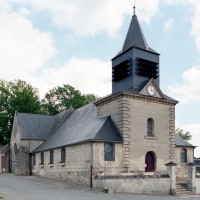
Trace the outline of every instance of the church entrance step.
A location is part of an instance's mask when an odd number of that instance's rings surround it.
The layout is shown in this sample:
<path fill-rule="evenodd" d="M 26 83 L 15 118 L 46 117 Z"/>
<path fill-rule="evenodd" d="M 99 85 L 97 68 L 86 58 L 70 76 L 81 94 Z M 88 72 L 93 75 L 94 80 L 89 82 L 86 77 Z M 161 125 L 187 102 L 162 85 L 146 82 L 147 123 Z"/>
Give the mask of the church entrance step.
<path fill-rule="evenodd" d="M 193 194 L 192 191 L 189 190 L 187 184 L 188 183 L 183 182 L 185 183 L 181 182 L 183 183 L 176 183 L 176 188 L 175 195 L 182 196 L 188 195 L 192 195 Z"/>

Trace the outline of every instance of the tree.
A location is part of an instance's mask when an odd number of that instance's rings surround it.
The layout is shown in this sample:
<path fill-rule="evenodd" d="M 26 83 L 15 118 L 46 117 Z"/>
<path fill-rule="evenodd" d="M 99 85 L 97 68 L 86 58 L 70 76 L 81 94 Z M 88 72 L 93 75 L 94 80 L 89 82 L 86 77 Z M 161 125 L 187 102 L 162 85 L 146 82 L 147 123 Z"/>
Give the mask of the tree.
<path fill-rule="evenodd" d="M 184 130 L 179 128 L 177 129 L 176 130 L 176 134 L 178 135 L 185 140 L 188 141 L 192 139 L 192 135 L 187 131 L 188 132 L 184 132 Z"/>
<path fill-rule="evenodd" d="M 79 90 L 77 90 L 73 87 L 67 84 L 68 85 L 63 85 L 63 87 L 54 87 L 53 89 L 46 93 L 45 97 L 42 101 L 42 107 L 43 111 L 53 115 L 65 110 L 71 106 L 76 109 L 96 100 L 96 99 L 95 95 L 91 94 L 86 95 L 82 95 Z"/>
<path fill-rule="evenodd" d="M 11 81 L 9 82 L 4 80 L 0 80 L 0 144 L 4 144 L 9 143 L 11 134 L 15 111 L 29 113 L 39 113 L 40 111 L 40 104 L 38 92 L 38 89 L 37 89 L 33 87 L 29 84 L 24 81 L 20 80 Z"/>

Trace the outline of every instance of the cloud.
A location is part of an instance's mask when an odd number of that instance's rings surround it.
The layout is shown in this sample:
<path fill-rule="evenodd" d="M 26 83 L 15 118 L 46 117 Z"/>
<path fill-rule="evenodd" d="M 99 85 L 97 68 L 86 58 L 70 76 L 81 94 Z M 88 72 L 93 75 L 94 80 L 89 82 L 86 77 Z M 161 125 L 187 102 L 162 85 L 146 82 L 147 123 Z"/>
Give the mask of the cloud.
<path fill-rule="evenodd" d="M 65 63 L 61 66 L 56 68 L 46 69 L 42 71 L 40 75 L 35 79 L 31 81 L 37 86 L 43 89 L 40 91 L 42 97 L 49 90 L 56 86 L 61 86 L 64 84 L 69 84 L 82 92 L 80 93 L 87 94 L 92 93 L 97 95 L 101 97 L 107 95 L 111 93 L 111 66 L 110 62 L 103 62 L 97 59 L 90 59 L 78 58 L 73 57 L 69 61 Z"/>
<path fill-rule="evenodd" d="M 16 79 L 20 78 L 23 79 L 38 70 L 56 54 L 56 50 L 54 47 L 54 40 L 51 33 L 41 31 L 33 27 L 32 22 L 24 17 L 24 14 L 27 15 L 26 9 L 21 9 L 19 13 L 12 11 L 11 7 L 3 1 L 0 10 L 0 25 L 1 29 L 0 34 L 0 67 L 1 69 L 0 78 L 5 79 Z"/>
<path fill-rule="evenodd" d="M 59 0 L 55 1 L 51 0 L 2 0 L 0 10 L 0 25 L 2 28 L 0 34 L 0 53 L 1 57 L 0 61 L 1 71 L 0 77 L 7 80 L 20 79 L 26 80 L 40 89 L 42 95 L 53 87 L 67 83 L 77 88 L 83 93 L 93 93 L 103 97 L 111 92 L 111 62 L 104 62 L 94 58 L 76 58 L 74 57 L 60 66 L 51 63 L 57 63 L 55 56 L 57 52 L 55 48 L 53 34 L 49 32 L 41 31 L 34 26 L 32 21 L 35 15 L 45 12 L 52 20 L 55 25 L 61 28 L 69 28 L 79 35 L 92 35 L 104 32 L 111 36 L 119 29 L 123 22 L 125 15 L 132 14 L 133 10 L 131 6 L 133 4 L 132 0 L 125 2 L 118 0 L 99 0 L 95 1 L 91 0 L 79 0 L 75 1 L 71 0 Z M 154 17 L 158 9 L 158 0 L 147 0 L 138 3 L 136 11 L 140 18 L 147 23 Z"/>
<path fill-rule="evenodd" d="M 200 5 L 199 1 L 191 1 L 192 7 L 193 5 L 194 13 L 194 14 L 192 18 L 192 26 L 191 33 L 193 37 L 194 35 L 196 45 L 199 52 L 200 52 Z"/>
<path fill-rule="evenodd" d="M 199 146 L 195 149 L 195 155 L 196 157 L 200 157 L 200 133 L 199 135 L 200 131 L 200 124 L 187 124 L 189 125 L 179 126 L 179 127 L 185 131 L 183 132 L 187 132 L 187 131 L 192 135 L 192 139 L 188 142 L 195 146 Z"/>
<path fill-rule="evenodd" d="M 172 29 L 173 29 L 174 20 L 175 19 L 171 18 L 167 20 L 166 20 L 164 24 L 164 31 L 166 32 Z"/>
<path fill-rule="evenodd" d="M 190 20 L 192 25 L 191 28 L 191 34 L 194 38 L 196 46 L 199 52 L 200 52 L 200 5 L 199 1 L 195 0 L 184 0 L 186 1 L 178 0 L 164 0 L 164 2 L 168 4 L 173 6 L 179 4 L 186 7 L 189 11 L 191 14 L 191 18 L 188 20 Z"/>
<path fill-rule="evenodd" d="M 199 82 L 200 72 L 200 66 L 195 66 L 191 68 L 183 73 L 182 77 L 183 83 L 179 85 L 176 85 L 169 87 L 169 91 L 170 95 L 174 97 L 180 101 L 180 103 L 188 103 L 192 101 L 200 101 L 200 86 Z"/>
<path fill-rule="evenodd" d="M 132 6 L 134 1 L 128 0 L 126 2 L 119 0 L 75 0 L 77 1 L 71 0 L 55 0 L 57 1 L 51 0 L 9 0 L 9 2 L 17 3 L 20 5 L 30 5 L 36 8 L 32 11 L 38 12 L 38 10 L 43 12 L 47 11 L 52 19 L 55 25 L 61 28 L 65 27 L 69 28 L 78 35 L 93 35 L 97 34 L 101 32 L 106 32 L 108 35 L 113 36 L 121 26 L 123 22 L 124 16 L 133 12 Z M 145 0 L 143 1 L 138 1 L 136 10 L 141 20 L 147 22 L 145 23 L 150 23 L 151 20 L 155 15 L 158 10 L 159 0 Z"/>

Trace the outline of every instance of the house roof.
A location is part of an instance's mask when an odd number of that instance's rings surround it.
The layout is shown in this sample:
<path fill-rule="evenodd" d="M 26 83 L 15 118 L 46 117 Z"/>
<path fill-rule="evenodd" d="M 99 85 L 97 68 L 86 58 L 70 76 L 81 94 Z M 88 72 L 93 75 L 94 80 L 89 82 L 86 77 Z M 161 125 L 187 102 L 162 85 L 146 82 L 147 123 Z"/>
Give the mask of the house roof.
<path fill-rule="evenodd" d="M 93 104 L 89 104 L 85 106 L 78 109 L 71 113 L 68 117 L 53 134 L 51 134 L 49 138 L 33 152 L 38 152 L 69 145 L 87 142 L 91 141 L 95 141 L 118 142 L 122 142 L 122 139 L 115 126 L 112 121 L 110 116 L 108 116 L 100 118 L 96 116 L 96 108 Z"/>
<path fill-rule="evenodd" d="M 34 140 L 46 140 L 52 132 L 58 128 L 62 122 L 73 110 L 74 109 L 70 108 L 54 116 L 44 115 L 34 114 L 20 113 L 16 113 L 17 120 L 19 124 L 21 135 L 21 139 Z"/>
<path fill-rule="evenodd" d="M 185 147 L 191 147 L 195 148 L 196 147 L 186 141 L 179 136 L 177 134 L 175 140 L 176 146 Z"/>
<path fill-rule="evenodd" d="M 194 159 L 194 164 L 195 162 L 196 166 L 200 166 L 200 159 Z"/>

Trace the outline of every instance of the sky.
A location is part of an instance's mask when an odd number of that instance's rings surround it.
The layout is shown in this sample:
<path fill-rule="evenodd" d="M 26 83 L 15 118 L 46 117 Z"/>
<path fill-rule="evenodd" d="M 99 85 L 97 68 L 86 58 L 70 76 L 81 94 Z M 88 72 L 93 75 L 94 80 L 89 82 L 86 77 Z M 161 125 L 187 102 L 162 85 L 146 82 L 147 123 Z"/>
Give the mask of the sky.
<path fill-rule="evenodd" d="M 79 90 L 84 94 L 88 94 L 92 93 L 102 97 L 111 93 L 111 60 L 121 49 L 132 17 L 133 11 L 134 0 L 56 0 L 0 0 L 0 78 L 8 81 L 18 79 L 25 80 L 33 86 L 39 89 L 40 97 L 43 98 L 46 92 L 55 87 L 65 84 L 69 84 Z M 200 0 L 136 0 L 136 14 L 141 26 L 149 46 L 160 53 L 160 89 L 167 95 L 179 101 L 176 107 L 176 128 L 182 128 L 185 132 L 189 131 L 192 136 L 190 143 L 196 146 L 200 146 Z M 200 158 L 200 147 L 195 149 L 195 156 Z"/>

